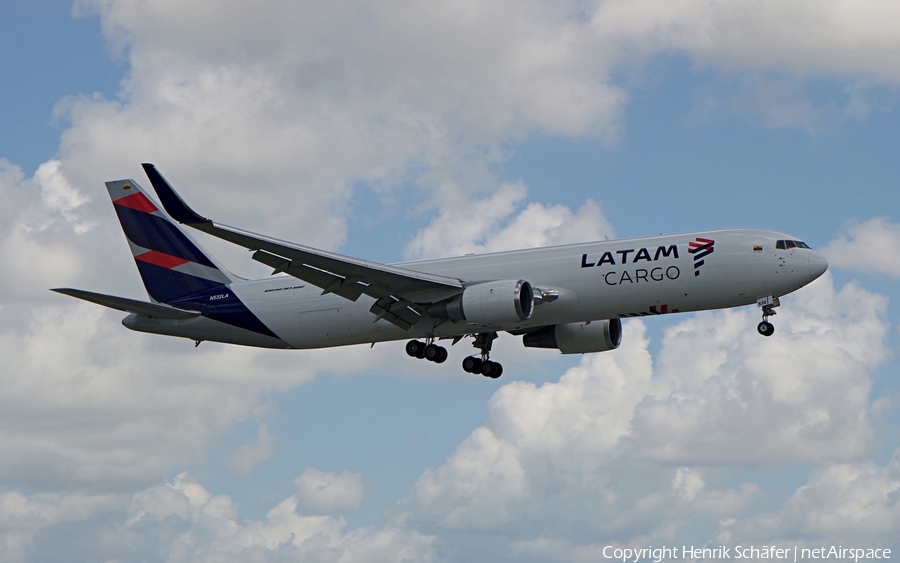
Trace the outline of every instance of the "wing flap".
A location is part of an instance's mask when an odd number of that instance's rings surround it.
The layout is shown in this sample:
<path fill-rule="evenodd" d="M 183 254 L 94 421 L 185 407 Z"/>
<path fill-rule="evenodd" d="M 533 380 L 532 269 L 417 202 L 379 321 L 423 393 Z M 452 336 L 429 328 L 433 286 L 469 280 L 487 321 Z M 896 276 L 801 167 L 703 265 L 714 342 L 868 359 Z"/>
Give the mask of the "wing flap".
<path fill-rule="evenodd" d="M 87 301 L 124 312 L 135 313 L 155 318 L 185 320 L 200 316 L 199 312 L 183 310 L 165 305 L 151 303 L 120 297 L 69 288 L 56 288 L 52 291 Z"/>
<path fill-rule="evenodd" d="M 370 309 L 371 313 L 375 314 L 376 320 L 383 319 L 399 327 L 404 330 L 407 330 L 418 322 L 422 316 L 421 312 L 415 304 L 408 300 L 391 296 L 385 296 L 376 300 Z"/>
<path fill-rule="evenodd" d="M 333 293 L 355 302 L 368 289 L 365 284 L 360 283 L 361 280 L 339 276 L 304 264 L 289 260 L 262 250 L 257 250 L 251 257 L 255 260 L 274 268 L 273 274 L 284 272 L 292 276 L 312 284 L 323 289 L 322 294 Z"/>

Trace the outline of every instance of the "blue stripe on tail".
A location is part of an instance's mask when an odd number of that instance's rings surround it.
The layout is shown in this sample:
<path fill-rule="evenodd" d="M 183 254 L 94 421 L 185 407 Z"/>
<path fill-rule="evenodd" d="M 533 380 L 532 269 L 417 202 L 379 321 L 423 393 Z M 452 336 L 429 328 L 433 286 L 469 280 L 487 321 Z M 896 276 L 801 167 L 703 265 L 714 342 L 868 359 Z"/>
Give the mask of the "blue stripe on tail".
<path fill-rule="evenodd" d="M 114 207 L 126 236 L 130 241 L 138 246 L 194 262 L 213 268 L 217 267 L 196 244 L 192 241 L 175 225 L 162 216 L 146 213 L 115 204 Z"/>
<path fill-rule="evenodd" d="M 223 288 L 227 286 L 221 283 L 182 273 L 175 270 L 136 260 L 137 266 L 145 286 L 151 298 L 162 303 L 173 304 L 177 301 L 195 294 Z"/>

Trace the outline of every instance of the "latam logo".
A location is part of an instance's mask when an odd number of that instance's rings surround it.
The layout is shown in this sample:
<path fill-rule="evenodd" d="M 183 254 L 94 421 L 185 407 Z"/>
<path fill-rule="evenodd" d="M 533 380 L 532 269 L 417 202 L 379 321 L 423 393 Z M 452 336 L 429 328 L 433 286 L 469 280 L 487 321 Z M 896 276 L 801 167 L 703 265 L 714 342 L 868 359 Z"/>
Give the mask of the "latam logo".
<path fill-rule="evenodd" d="M 704 264 L 703 258 L 714 252 L 714 240 L 698 237 L 695 240 L 689 243 L 689 248 L 688 252 L 693 255 L 694 263 L 694 270 L 695 276 L 699 276 L 700 274 L 699 268 Z"/>

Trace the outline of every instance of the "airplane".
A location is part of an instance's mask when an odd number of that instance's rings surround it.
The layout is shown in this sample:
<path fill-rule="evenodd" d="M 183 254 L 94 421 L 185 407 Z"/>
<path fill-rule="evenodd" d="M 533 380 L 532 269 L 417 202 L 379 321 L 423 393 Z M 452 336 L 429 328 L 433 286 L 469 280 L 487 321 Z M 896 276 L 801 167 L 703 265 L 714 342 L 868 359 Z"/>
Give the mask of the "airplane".
<path fill-rule="evenodd" d="M 829 266 L 825 258 L 795 237 L 769 230 L 733 228 L 583 243 L 390 264 L 380 264 L 288 242 L 218 223 L 201 215 L 188 206 L 152 163 L 142 165 L 163 207 L 131 178 L 105 183 L 151 302 L 61 287 L 54 291 L 128 313 L 121 323 L 130 330 L 192 339 L 196 345 L 208 341 L 274 349 L 311 349 L 409 339 L 405 352 L 412 357 L 442 364 L 450 353 L 436 342 L 471 337 L 478 352 L 462 359 L 463 371 L 497 379 L 504 371 L 501 364 L 490 359 L 491 345 L 501 331 L 521 337 L 525 347 L 556 349 L 565 355 L 612 351 L 621 345 L 623 319 L 757 304 L 763 313 L 756 330 L 763 336 L 772 336 L 778 298 L 801 288 L 823 274 Z M 274 269 L 271 277 L 249 280 L 231 273 L 196 242 L 181 224 L 254 251 L 251 258 Z"/>

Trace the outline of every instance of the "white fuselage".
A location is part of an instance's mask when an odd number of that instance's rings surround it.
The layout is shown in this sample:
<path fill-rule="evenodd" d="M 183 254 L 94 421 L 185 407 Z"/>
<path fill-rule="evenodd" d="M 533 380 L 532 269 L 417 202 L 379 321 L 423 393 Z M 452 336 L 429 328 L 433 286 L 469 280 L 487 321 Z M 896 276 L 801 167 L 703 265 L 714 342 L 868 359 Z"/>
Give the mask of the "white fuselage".
<path fill-rule="evenodd" d="M 290 348 L 308 349 L 414 338 L 429 335 L 438 337 L 608 319 L 734 307 L 755 303 L 760 297 L 785 295 L 807 284 L 824 272 L 827 264 L 819 254 L 807 248 L 776 249 L 776 241 L 793 238 L 780 232 L 752 229 L 723 229 L 717 230 L 605 241 L 404 263 L 399 265 L 408 270 L 458 278 L 468 282 L 495 280 L 527 280 L 534 288 L 557 295 L 557 299 L 537 304 L 530 319 L 512 324 L 488 326 L 458 321 L 435 322 L 427 317 L 407 331 L 371 314 L 372 298 L 363 295 L 355 302 L 333 294 L 322 295 L 322 289 L 287 275 L 232 283 L 228 288 L 274 333 Z M 189 337 L 198 340 L 213 340 L 250 345 L 280 347 L 275 340 L 203 318 L 184 321 L 128 318 L 125 324 L 132 329 Z"/>

